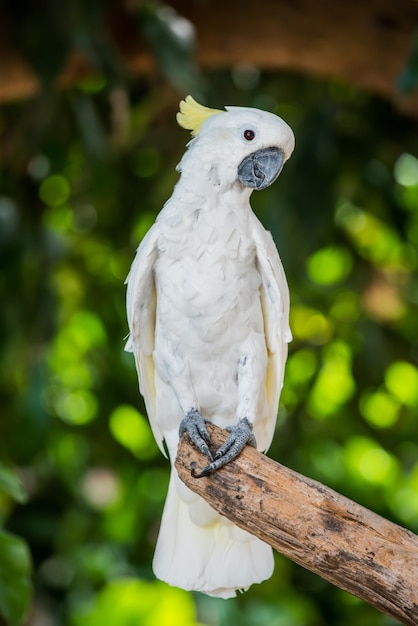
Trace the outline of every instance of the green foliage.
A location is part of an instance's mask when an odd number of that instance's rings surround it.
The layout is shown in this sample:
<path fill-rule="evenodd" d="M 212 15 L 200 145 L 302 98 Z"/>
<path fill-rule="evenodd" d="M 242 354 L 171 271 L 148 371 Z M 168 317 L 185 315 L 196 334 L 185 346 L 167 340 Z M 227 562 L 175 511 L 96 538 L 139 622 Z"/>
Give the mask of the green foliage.
<path fill-rule="evenodd" d="M 138 13 L 137 17 L 140 27 L 150 44 L 162 70 L 172 84 L 179 89 L 187 92 L 192 91 L 197 94 L 202 88 L 202 79 L 198 72 L 194 59 L 194 29 L 192 24 L 183 17 L 177 14 L 175 10 L 168 6 L 159 6 L 149 2 L 145 2 Z"/>
<path fill-rule="evenodd" d="M 17 476 L 15 472 L 10 469 L 0 465 L 0 493 L 3 496 L 9 496 L 13 499 L 20 503 L 24 503 L 26 500 L 26 494 L 24 490 L 21 482 Z"/>
<path fill-rule="evenodd" d="M 21 539 L 5 531 L 0 528 L 0 615 L 11 625 L 19 624 L 29 605 L 32 590 L 30 577 L 31 573 L 31 558 L 26 543 Z M 2 518 L 14 500 L 20 503 L 26 502 L 26 495 L 21 482 L 14 471 L 0 465 L 0 511 Z"/>
<path fill-rule="evenodd" d="M 20 539 L 10 534 L 0 530 L 0 614 L 11 624 L 18 624 L 26 611 L 30 599 L 31 593 L 30 575 L 31 571 L 31 562 L 28 550 L 26 544 Z"/>
<path fill-rule="evenodd" d="M 91 605 L 75 612 L 73 626 L 101 626 L 105 623 L 109 626 L 134 626 L 138 624 L 142 626 L 153 626 L 169 624 L 173 626 L 198 626 L 195 620 L 195 610 L 191 596 L 183 591 L 166 585 L 160 582 L 153 583 L 130 579 L 118 579 L 110 582 L 98 593 Z"/>
<path fill-rule="evenodd" d="M 145 417 L 132 406 L 128 405 L 120 405 L 114 409 L 109 419 L 111 432 L 115 440 L 132 452 L 138 458 L 148 459 L 156 455 L 158 450 Z"/>
<path fill-rule="evenodd" d="M 0 386 L 2 394 L 0 512 L 4 527 L 0 536 L 0 611 L 10 624 L 17 624 L 29 600 L 29 548 L 32 556 L 34 593 L 30 616 L 52 625 L 170 623 L 183 611 L 182 624 L 309 626 L 386 626 L 392 622 L 378 612 L 277 555 L 274 578 L 227 602 L 174 590 L 153 579 L 151 562 L 168 481 L 168 466 L 152 438 L 139 392 L 133 357 L 123 351 L 127 331 L 124 282 L 136 248 L 178 180 L 175 167 L 189 138 L 174 122 L 178 102 L 191 84 L 205 92 L 207 105 L 219 107 L 230 103 L 267 109 L 282 115 L 296 131 L 296 151 L 275 185 L 252 198 L 254 208 L 277 242 L 289 281 L 293 334 L 276 436 L 268 455 L 326 484 L 413 531 L 418 532 L 418 339 L 418 143 L 415 126 L 381 101 L 334 82 L 322 83 L 293 75 L 261 73 L 256 67 L 199 74 L 192 60 L 192 40 L 178 41 L 174 15 L 145 4 L 132 18 L 152 41 L 163 69 L 149 79 L 125 80 L 111 46 L 99 40 L 105 3 L 71 3 L 58 12 L 46 1 L 43 11 L 26 13 L 19 22 L 22 48 L 50 84 L 71 41 L 90 53 L 96 73 L 64 93 L 46 90 L 33 100 L 0 108 L 0 297 Z M 44 49 L 57 38 L 56 57 L 45 60 Z M 28 499 L 14 474 L 5 467 L 20 467 Z M 182 88 L 177 93 L 164 76 Z M 33 53 L 41 34 L 43 46 Z"/>
<path fill-rule="evenodd" d="M 418 31 L 415 31 L 415 35 L 411 44 L 409 59 L 405 67 L 398 78 L 397 82 L 397 86 L 400 91 L 407 94 L 411 93 L 417 89 L 418 85 Z"/>

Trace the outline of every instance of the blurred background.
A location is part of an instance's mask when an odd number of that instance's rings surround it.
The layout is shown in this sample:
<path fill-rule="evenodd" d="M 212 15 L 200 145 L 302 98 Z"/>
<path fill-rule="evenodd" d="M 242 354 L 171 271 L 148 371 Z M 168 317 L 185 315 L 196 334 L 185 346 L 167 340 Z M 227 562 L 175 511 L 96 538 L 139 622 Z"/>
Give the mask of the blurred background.
<path fill-rule="evenodd" d="M 251 198 L 254 210 L 276 240 L 290 285 L 292 341 L 275 438 L 268 455 L 323 483 L 414 532 L 418 532 L 418 95 L 418 4 L 413 0 L 348 3 L 344 9 L 327 0 L 235 2 L 191 1 L 164 6 L 153 2 L 6 0 L 0 12 L 0 623 L 15 626 L 194 626 L 389 626 L 396 622 L 277 554 L 274 578 L 231 600 L 223 601 L 171 588 L 155 579 L 150 568 L 169 476 L 168 464 L 155 446 L 139 392 L 132 355 L 123 352 L 127 331 L 124 282 L 137 247 L 179 178 L 175 170 L 190 136 L 174 122 L 179 100 L 189 93 L 206 105 L 218 108 L 231 104 L 262 108 L 279 114 L 294 128 L 296 151 L 275 185 Z"/>

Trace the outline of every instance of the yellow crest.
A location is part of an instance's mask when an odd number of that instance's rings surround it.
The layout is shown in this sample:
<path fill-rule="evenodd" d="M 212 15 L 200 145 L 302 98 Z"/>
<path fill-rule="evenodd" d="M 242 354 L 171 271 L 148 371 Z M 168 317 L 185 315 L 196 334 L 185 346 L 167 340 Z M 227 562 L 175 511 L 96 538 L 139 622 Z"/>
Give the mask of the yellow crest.
<path fill-rule="evenodd" d="M 217 109 L 212 109 L 204 106 L 195 101 L 192 96 L 188 95 L 185 99 L 180 102 L 180 112 L 178 112 L 176 118 L 179 125 L 184 128 L 190 130 L 193 137 L 197 135 L 203 122 L 209 117 L 225 112 Z"/>

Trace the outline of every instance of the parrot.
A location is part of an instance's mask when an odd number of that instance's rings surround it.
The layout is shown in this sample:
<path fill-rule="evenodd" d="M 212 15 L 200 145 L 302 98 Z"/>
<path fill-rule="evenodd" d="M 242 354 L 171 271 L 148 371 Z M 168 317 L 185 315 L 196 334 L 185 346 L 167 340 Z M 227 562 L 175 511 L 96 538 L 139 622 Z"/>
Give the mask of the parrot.
<path fill-rule="evenodd" d="M 289 325 L 289 291 L 282 263 L 271 235 L 256 217 L 249 202 L 252 191 L 264 189 L 276 180 L 295 147 L 294 135 L 288 124 L 275 114 L 254 108 L 233 106 L 212 110 L 188 96 L 180 104 L 177 121 L 192 137 L 177 167 L 180 176 L 169 199 L 140 243 L 128 275 L 126 300 L 129 334 L 125 349 L 133 352 L 139 381 L 153 435 L 161 451 L 172 462 L 169 483 L 153 560 L 153 571 L 157 578 L 179 588 L 227 599 L 271 577 L 274 567 L 272 547 L 219 514 L 181 481 L 174 466 L 180 436 L 187 431 L 192 442 L 208 459 L 208 463 L 195 478 L 210 474 L 237 457 L 247 444 L 265 452 L 269 447 L 274 433 L 288 347 L 292 337 Z M 208 421 L 228 431 L 226 442 L 213 454 L 207 426 Z"/>

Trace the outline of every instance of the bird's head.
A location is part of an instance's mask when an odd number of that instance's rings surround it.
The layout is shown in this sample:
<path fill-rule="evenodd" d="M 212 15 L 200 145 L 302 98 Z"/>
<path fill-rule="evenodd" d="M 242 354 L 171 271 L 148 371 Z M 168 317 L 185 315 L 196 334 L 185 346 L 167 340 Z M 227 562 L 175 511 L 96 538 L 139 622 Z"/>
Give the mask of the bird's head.
<path fill-rule="evenodd" d="M 279 117 L 271 113 L 252 108 L 238 107 L 228 107 L 223 111 L 204 107 L 188 96 L 180 105 L 180 111 L 177 115 L 177 121 L 183 127 L 191 131 L 193 138 L 189 145 L 189 150 L 180 164 L 181 171 L 185 173 L 192 164 L 208 177 L 212 184 L 223 189 L 236 185 L 242 185 L 251 191 L 264 189 L 276 180 L 284 164 L 291 155 L 294 147 L 294 136 L 290 127 Z"/>

